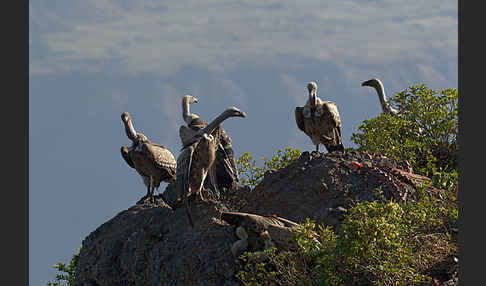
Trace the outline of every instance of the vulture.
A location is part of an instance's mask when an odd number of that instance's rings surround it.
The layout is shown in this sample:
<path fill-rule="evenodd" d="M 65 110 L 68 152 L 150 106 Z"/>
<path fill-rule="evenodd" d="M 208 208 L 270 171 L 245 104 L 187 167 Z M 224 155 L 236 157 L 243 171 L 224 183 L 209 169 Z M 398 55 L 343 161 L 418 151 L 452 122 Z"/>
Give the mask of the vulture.
<path fill-rule="evenodd" d="M 276 247 L 282 250 L 296 249 L 298 247 L 296 241 L 292 238 L 294 230 L 299 227 L 299 224 L 290 220 L 272 214 L 268 215 L 260 215 L 249 213 L 221 211 L 220 219 L 231 225 L 237 226 L 237 237 L 240 239 L 233 243 L 231 250 L 234 254 L 238 254 L 243 251 L 247 250 L 253 252 L 258 249 L 267 249 L 272 247 Z M 311 232 L 314 240 L 317 242 L 315 232 Z M 238 228 L 243 228 L 242 230 L 238 230 Z"/>
<path fill-rule="evenodd" d="M 212 133 L 215 140 L 216 152 L 216 158 L 214 163 L 210 172 L 214 172 L 213 176 L 207 177 L 204 183 L 204 187 L 211 189 L 218 197 L 222 188 L 231 189 L 233 182 L 238 182 L 238 172 L 237 170 L 235 156 L 232 148 L 231 139 L 226 133 L 220 125 Z M 189 95 L 185 95 L 182 100 L 182 112 L 184 121 L 187 123 L 187 126 L 181 126 L 179 130 L 179 135 L 183 146 L 200 130 L 209 125 L 196 114 L 190 112 L 190 105 L 199 101 L 196 97 Z"/>
<path fill-rule="evenodd" d="M 131 147 L 121 146 L 121 153 L 123 158 L 128 165 L 136 170 L 141 177 L 147 189 L 147 195 L 143 197 L 140 201 L 148 198 L 154 203 L 154 191 L 159 187 L 161 182 L 176 182 L 176 170 L 177 168 L 176 161 L 172 153 L 166 147 L 151 142 L 143 133 L 136 133 L 132 123 L 130 114 L 127 112 L 123 112 L 121 118 L 124 124 L 127 137 L 132 141 Z"/>
<path fill-rule="evenodd" d="M 361 86 L 369 86 L 374 88 L 377 92 L 379 98 L 383 113 L 386 113 L 392 116 L 399 117 L 401 116 L 397 110 L 395 109 L 387 102 L 383 84 L 382 83 L 378 78 L 374 78 L 367 81 L 363 82 L 362 82 Z M 421 134 L 423 134 L 423 129 L 419 126 L 417 131 Z"/>
<path fill-rule="evenodd" d="M 205 201 L 202 195 L 202 187 L 207 175 L 214 176 L 214 172 L 209 172 L 216 158 L 217 142 L 213 135 L 223 121 L 230 117 L 246 117 L 246 114 L 235 107 L 230 107 L 223 112 L 209 124 L 202 129 L 198 130 L 191 138 L 187 139 L 177 159 L 176 186 L 178 194 L 182 195 L 190 225 L 194 228 L 194 225 L 189 207 L 189 197 L 199 193 L 201 200 Z"/>
<path fill-rule="evenodd" d="M 395 109 L 387 102 L 385 94 L 384 87 L 381 81 L 377 78 L 374 78 L 367 81 L 362 82 L 361 86 L 367 86 L 375 88 L 377 92 L 379 98 L 383 113 L 385 113 L 389 114 L 393 116 L 397 116 L 399 112 Z"/>
<path fill-rule="evenodd" d="M 323 144 L 326 148 L 328 152 L 339 151 L 344 152 L 344 147 L 342 143 L 341 126 L 341 121 L 337 106 L 333 101 L 323 101 L 316 95 L 317 85 L 315 82 L 310 82 L 307 86 L 309 93 L 309 99 L 303 107 L 295 107 L 295 115 L 296 123 L 299 129 L 309 136 L 316 148 L 316 152 L 319 152 L 319 144 Z"/>

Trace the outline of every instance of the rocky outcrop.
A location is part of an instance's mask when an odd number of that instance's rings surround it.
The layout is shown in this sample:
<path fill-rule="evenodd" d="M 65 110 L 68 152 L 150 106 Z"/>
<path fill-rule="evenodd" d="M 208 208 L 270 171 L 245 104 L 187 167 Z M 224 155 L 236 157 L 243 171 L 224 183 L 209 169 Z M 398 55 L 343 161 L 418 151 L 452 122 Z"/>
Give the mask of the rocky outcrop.
<path fill-rule="evenodd" d="M 184 208 L 172 210 L 158 195 L 156 203 L 136 205 L 121 212 L 95 230 L 84 239 L 77 266 L 77 285 L 105 286 L 122 285 L 240 285 L 235 276 L 237 264 L 231 249 L 235 242 L 242 239 L 235 234 L 236 227 L 245 226 L 248 233 L 248 247 L 251 252 L 261 250 L 271 241 L 279 247 L 293 247 L 286 239 L 286 234 L 293 224 L 303 222 L 307 218 L 338 228 L 344 214 L 354 202 L 377 199 L 376 188 L 381 186 L 383 195 L 398 200 L 411 200 L 418 186 L 429 179 L 412 173 L 406 163 L 359 152 L 322 154 L 304 152 L 296 162 L 282 169 L 267 172 L 262 182 L 252 191 L 247 188 L 236 185 L 219 201 L 200 202 L 197 196 L 190 206 L 196 228 L 190 228 Z M 163 195 L 171 205 L 177 200 L 174 186 L 169 184 Z"/>
<path fill-rule="evenodd" d="M 375 190 L 381 187 L 382 194 L 388 198 L 393 198 L 397 201 L 405 201 L 414 197 L 416 190 L 421 184 L 430 182 L 429 178 L 412 173 L 407 162 L 399 161 L 376 155 L 356 152 L 323 154 L 304 152 L 298 161 L 291 165 L 279 170 L 268 171 L 263 180 L 252 192 L 245 193 L 239 211 L 258 214 L 274 214 L 298 222 L 302 222 L 309 218 L 326 225 L 331 225 L 338 229 L 343 216 L 354 202 L 375 200 L 380 198 Z M 429 191 L 435 191 L 431 187 Z"/>
<path fill-rule="evenodd" d="M 86 284 L 79 285 L 101 285 L 105 286 L 114 285 L 237 285 L 236 280 L 232 283 L 234 260 L 230 251 L 231 243 L 236 240 L 234 229 L 218 219 L 220 211 L 224 206 L 214 202 L 209 202 L 202 205 L 197 202 L 192 202 L 192 209 L 196 224 L 194 230 L 189 226 L 183 207 L 173 211 L 166 205 L 161 202 L 156 206 L 137 205 L 120 213 L 93 232 L 83 241 L 82 250 L 79 256 L 78 265 L 79 280 Z"/>

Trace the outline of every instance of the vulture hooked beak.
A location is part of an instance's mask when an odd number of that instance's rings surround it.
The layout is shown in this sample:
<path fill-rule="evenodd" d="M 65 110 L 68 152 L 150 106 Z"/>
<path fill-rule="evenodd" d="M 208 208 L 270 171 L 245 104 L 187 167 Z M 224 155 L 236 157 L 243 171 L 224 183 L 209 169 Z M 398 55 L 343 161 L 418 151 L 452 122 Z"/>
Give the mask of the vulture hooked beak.
<path fill-rule="evenodd" d="M 372 87 L 373 85 L 372 84 L 372 80 L 370 80 L 362 82 L 361 86 L 368 86 Z"/>
<path fill-rule="evenodd" d="M 247 117 L 246 113 L 242 111 L 240 111 L 237 116 L 245 118 L 246 117 Z"/>
<path fill-rule="evenodd" d="M 241 117 L 245 118 L 247 116 L 246 113 L 233 106 L 229 108 L 225 111 L 225 113 L 229 112 L 230 116 L 237 117 Z"/>
<path fill-rule="evenodd" d="M 123 122 L 128 122 L 130 120 L 130 116 L 128 112 L 124 112 L 121 114 L 121 118 Z"/>

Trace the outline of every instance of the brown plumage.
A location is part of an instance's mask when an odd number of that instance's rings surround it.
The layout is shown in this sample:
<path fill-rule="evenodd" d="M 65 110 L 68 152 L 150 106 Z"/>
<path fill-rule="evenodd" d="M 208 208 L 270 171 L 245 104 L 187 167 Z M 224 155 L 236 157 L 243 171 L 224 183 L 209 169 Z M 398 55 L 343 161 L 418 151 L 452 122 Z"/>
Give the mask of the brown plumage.
<path fill-rule="evenodd" d="M 328 152 L 339 151 L 344 152 L 344 146 L 342 145 L 341 122 L 337 106 L 333 101 L 323 101 L 316 96 L 317 84 L 314 82 L 310 82 L 307 87 L 309 91 L 309 99 L 304 107 L 295 107 L 295 115 L 296 123 L 299 129 L 309 136 L 315 146 L 318 153 L 319 149 L 319 144 L 323 144 L 326 148 Z"/>
<path fill-rule="evenodd" d="M 121 146 L 121 152 L 122 156 L 128 165 L 136 170 L 141 177 L 144 183 L 147 187 L 147 194 L 141 201 L 147 198 L 154 202 L 154 191 L 159 187 L 161 182 L 175 182 L 176 178 L 176 170 L 177 166 L 176 161 L 173 155 L 168 149 L 161 145 L 150 142 L 146 136 L 141 133 L 136 133 L 132 123 L 131 118 L 128 112 L 124 112 L 121 117 L 124 124 L 126 133 L 128 137 L 132 142 L 131 147 Z"/>
<path fill-rule="evenodd" d="M 203 201 L 204 201 L 201 191 L 205 179 L 207 175 L 215 175 L 209 172 L 216 158 L 217 140 L 214 139 L 213 133 L 224 120 L 230 117 L 246 117 L 246 114 L 234 107 L 231 107 L 226 110 L 204 128 L 200 130 L 193 136 L 187 140 L 177 160 L 177 172 L 176 187 L 178 192 L 183 198 L 185 205 L 187 215 L 192 228 L 194 225 L 189 207 L 189 197 L 198 193 Z"/>
<path fill-rule="evenodd" d="M 212 133 L 215 141 L 216 149 L 216 157 L 211 171 L 213 175 L 206 178 L 204 185 L 207 188 L 211 189 L 216 196 L 220 196 L 220 190 L 225 189 L 231 189 L 233 182 L 238 182 L 238 174 L 234 152 L 232 148 L 231 139 L 220 125 Z M 182 105 L 183 117 L 185 122 L 187 123 L 187 126 L 180 126 L 179 133 L 183 146 L 200 130 L 209 125 L 204 120 L 200 119 L 198 115 L 190 112 L 190 104 L 197 103 L 198 99 L 190 95 L 183 96 Z"/>

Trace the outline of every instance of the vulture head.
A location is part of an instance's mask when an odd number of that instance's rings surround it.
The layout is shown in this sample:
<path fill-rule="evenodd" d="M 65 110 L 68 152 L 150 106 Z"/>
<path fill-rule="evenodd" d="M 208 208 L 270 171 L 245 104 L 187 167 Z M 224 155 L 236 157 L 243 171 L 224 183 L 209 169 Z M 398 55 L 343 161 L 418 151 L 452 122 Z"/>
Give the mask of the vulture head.
<path fill-rule="evenodd" d="M 183 98 L 183 103 L 187 103 L 186 102 L 189 104 L 197 103 L 198 101 L 199 100 L 195 97 L 191 95 L 185 95 Z"/>
<path fill-rule="evenodd" d="M 190 123 L 195 119 L 200 117 L 197 114 L 193 113 L 190 112 L 190 105 L 193 103 L 197 103 L 198 101 L 199 100 L 195 97 L 191 95 L 185 95 L 182 100 L 182 113 L 184 121 L 188 124 L 192 124 Z"/>
<path fill-rule="evenodd" d="M 247 117 L 246 113 L 233 106 L 234 107 L 229 107 L 203 129 L 199 130 L 198 132 L 198 136 L 203 136 L 201 135 L 205 133 L 209 134 L 212 134 L 217 127 L 225 120 L 228 118 L 233 117 Z"/>
<path fill-rule="evenodd" d="M 247 116 L 246 113 L 233 106 L 225 110 L 224 114 L 228 116 L 226 117 L 245 117 Z"/>
<path fill-rule="evenodd" d="M 316 100 L 317 94 L 316 96 L 317 87 L 317 83 L 313 82 L 310 82 L 307 84 L 307 88 L 309 92 L 309 99 L 310 105 L 314 107 L 316 104 Z"/>
<path fill-rule="evenodd" d="M 124 123 L 128 123 L 129 120 L 131 120 L 130 114 L 128 112 L 124 112 L 121 114 L 121 118 Z"/>
<path fill-rule="evenodd" d="M 131 117 L 129 113 L 127 112 L 123 112 L 121 115 L 122 122 L 124 123 L 126 134 L 129 139 L 133 141 L 137 140 L 137 136 L 138 137 L 136 132 L 131 121 Z"/>
<path fill-rule="evenodd" d="M 372 78 L 374 79 L 371 79 L 367 81 L 362 82 L 361 86 L 367 86 L 376 88 L 380 87 L 381 83 L 382 82 L 378 79 L 376 78 Z"/>

